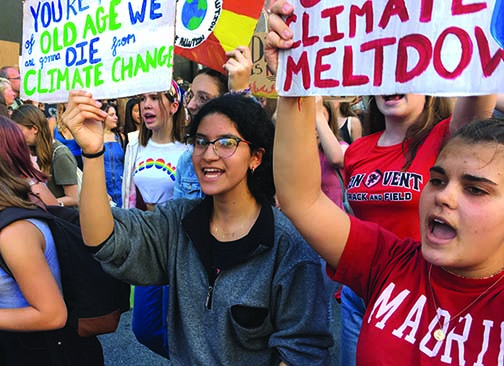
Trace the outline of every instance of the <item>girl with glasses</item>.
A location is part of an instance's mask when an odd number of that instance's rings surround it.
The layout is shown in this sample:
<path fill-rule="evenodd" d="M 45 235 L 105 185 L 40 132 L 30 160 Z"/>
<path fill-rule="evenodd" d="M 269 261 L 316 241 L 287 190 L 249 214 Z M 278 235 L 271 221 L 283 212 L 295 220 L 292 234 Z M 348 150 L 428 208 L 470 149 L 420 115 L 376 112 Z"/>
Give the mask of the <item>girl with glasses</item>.
<path fill-rule="evenodd" d="M 282 213 L 273 207 L 275 191 L 272 174 L 273 124 L 261 106 L 250 98 L 237 95 L 226 95 L 208 102 L 192 120 L 189 129 L 190 140 L 195 146 L 193 164 L 206 199 L 177 199 L 158 206 L 153 212 L 111 209 L 108 204 L 102 171 L 103 163 L 102 114 L 88 92 L 72 92 L 65 121 L 86 154 L 82 195 L 81 223 L 85 240 L 110 274 L 124 281 L 138 285 L 170 284 L 168 324 L 170 358 L 174 364 L 237 365 L 328 365 L 328 349 L 333 343 L 328 327 L 328 310 L 318 256 L 309 248 Z"/>

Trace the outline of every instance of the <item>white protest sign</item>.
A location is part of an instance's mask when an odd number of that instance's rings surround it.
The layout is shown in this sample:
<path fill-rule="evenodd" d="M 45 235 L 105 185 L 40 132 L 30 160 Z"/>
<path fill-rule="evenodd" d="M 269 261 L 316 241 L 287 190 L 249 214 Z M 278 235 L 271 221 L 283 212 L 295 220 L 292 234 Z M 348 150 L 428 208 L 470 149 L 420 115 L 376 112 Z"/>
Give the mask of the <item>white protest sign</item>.
<path fill-rule="evenodd" d="M 96 99 L 122 97 L 148 92 L 167 90 L 170 84 L 173 64 L 175 5 L 175 1 L 157 0 L 24 0 L 23 45 L 21 64 L 22 87 L 21 98 L 51 103 L 62 102 L 68 100 L 68 92 L 73 89 L 90 90 Z"/>
<path fill-rule="evenodd" d="M 294 34 L 294 47 L 280 55 L 276 86 L 279 94 L 290 96 L 319 95 L 383 95 L 401 93 L 415 93 L 445 95 L 466 95 L 504 92 L 504 50 L 500 48 L 504 45 L 504 0 L 383 0 L 379 1 L 361 0 L 291 0 L 295 8 L 294 15 L 286 20 Z"/>

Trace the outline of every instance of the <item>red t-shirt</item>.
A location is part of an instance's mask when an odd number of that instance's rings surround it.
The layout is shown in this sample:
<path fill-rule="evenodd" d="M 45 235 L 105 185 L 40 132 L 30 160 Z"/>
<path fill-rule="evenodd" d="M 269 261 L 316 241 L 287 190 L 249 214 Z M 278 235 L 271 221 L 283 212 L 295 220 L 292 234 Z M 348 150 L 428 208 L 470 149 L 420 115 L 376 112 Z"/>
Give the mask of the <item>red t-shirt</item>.
<path fill-rule="evenodd" d="M 348 149 L 345 154 L 345 175 L 348 199 L 356 217 L 368 221 L 374 222 L 394 232 L 400 237 L 411 237 L 420 241 L 418 208 L 420 193 L 429 178 L 429 170 L 434 163 L 442 144 L 449 136 L 449 118 L 437 124 L 419 147 L 416 156 L 407 171 L 402 171 L 406 159 L 403 150 L 402 144 L 384 147 L 376 145 L 383 132 L 376 133 L 356 140 Z"/>
<path fill-rule="evenodd" d="M 337 270 L 327 267 L 327 275 L 334 280 L 350 286 L 367 304 L 357 348 L 357 365 L 502 365 L 504 361 L 504 279 L 467 310 L 449 322 L 445 340 L 437 342 L 432 334 L 444 321 L 438 323 L 437 314 L 446 319 L 456 315 L 496 281 L 496 277 L 484 279 L 467 279 L 452 275 L 438 267 L 432 267 L 431 281 L 436 300 L 435 306 L 428 280 L 429 264 L 421 256 L 420 243 L 409 239 L 400 239 L 392 233 L 372 223 L 364 222 L 352 217 L 350 235 Z"/>

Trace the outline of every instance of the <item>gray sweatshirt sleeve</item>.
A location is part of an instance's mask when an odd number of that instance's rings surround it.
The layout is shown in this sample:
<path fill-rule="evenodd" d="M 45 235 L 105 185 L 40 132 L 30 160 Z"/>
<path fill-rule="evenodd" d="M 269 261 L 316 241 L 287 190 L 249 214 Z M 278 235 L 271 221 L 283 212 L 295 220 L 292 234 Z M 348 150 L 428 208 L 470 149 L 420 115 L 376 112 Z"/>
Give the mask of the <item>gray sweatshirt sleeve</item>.
<path fill-rule="evenodd" d="M 105 271 L 111 275 L 125 282 L 135 285 L 156 285 L 167 284 L 169 280 L 168 273 L 169 259 L 170 253 L 175 253 L 182 230 L 181 220 L 187 207 L 181 200 L 168 202 L 158 207 L 152 212 L 145 212 L 135 209 L 113 209 L 114 223 L 114 231 L 111 237 L 104 243 L 102 248 L 95 254 L 95 258 L 100 261 Z"/>
<path fill-rule="evenodd" d="M 277 312 L 276 319 L 277 331 L 270 337 L 269 345 L 277 349 L 281 358 L 289 365 L 329 365 L 329 353 L 328 348 L 333 345 L 333 339 L 329 329 L 329 305 L 325 293 L 325 289 L 319 257 L 306 243 L 297 231 L 290 230 L 281 234 L 280 241 L 290 242 L 286 251 L 281 254 L 282 260 L 277 272 L 273 289 Z"/>

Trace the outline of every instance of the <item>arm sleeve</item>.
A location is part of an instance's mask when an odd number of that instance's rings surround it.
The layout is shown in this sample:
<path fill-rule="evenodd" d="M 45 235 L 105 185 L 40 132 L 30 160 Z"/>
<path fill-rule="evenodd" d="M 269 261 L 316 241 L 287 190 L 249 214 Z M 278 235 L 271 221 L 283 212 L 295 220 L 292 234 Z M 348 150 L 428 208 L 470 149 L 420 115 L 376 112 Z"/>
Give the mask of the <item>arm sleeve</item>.
<path fill-rule="evenodd" d="M 282 262 L 289 262 L 290 257 L 302 255 L 303 258 L 294 265 L 286 267 L 279 273 L 278 280 L 274 287 L 274 298 L 277 305 L 275 319 L 277 331 L 270 338 L 269 345 L 277 349 L 281 359 L 289 365 L 329 365 L 329 353 L 328 348 L 333 345 L 333 339 L 329 329 L 329 307 L 328 298 L 325 293 L 325 289 L 319 257 L 306 244 L 289 251 L 284 257 Z"/>
<path fill-rule="evenodd" d="M 391 232 L 374 223 L 363 221 L 350 215 L 351 223 L 351 227 L 348 239 L 337 269 L 327 266 L 326 271 L 328 277 L 337 282 L 343 283 L 348 286 L 367 303 L 375 287 L 380 283 L 388 271 L 410 255 L 411 251 L 420 244 L 410 239 L 401 239 Z"/>
<path fill-rule="evenodd" d="M 111 237 L 106 241 L 94 257 L 101 262 L 104 270 L 112 276 L 134 285 L 162 285 L 168 283 L 168 256 L 170 251 L 174 252 L 177 245 L 181 224 L 180 210 L 174 205 L 163 205 L 162 211 L 158 206 L 153 212 L 134 209 L 113 209 L 114 223 L 114 231 Z"/>

